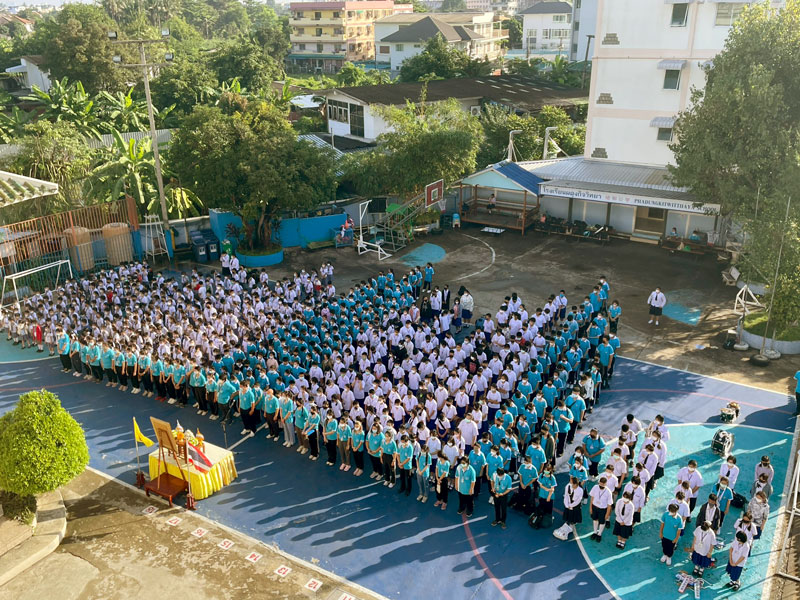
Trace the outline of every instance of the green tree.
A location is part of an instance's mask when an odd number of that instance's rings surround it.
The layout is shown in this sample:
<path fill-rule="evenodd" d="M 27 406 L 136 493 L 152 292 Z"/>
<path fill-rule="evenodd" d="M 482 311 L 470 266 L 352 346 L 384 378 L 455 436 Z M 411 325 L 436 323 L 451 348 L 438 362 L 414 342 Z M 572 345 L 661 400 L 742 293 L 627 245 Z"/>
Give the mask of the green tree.
<path fill-rule="evenodd" d="M 467 10 L 467 6 L 465 0 L 443 0 L 441 7 L 441 12 L 463 12 Z"/>
<path fill-rule="evenodd" d="M 365 70 L 351 62 L 346 62 L 336 75 L 336 80 L 340 86 L 362 86 L 368 84 L 368 77 Z"/>
<path fill-rule="evenodd" d="M 149 127 L 148 115 L 146 101 L 142 98 L 133 98 L 133 88 L 129 88 L 127 94 L 120 92 L 113 94 L 103 91 L 98 94 L 97 100 L 99 105 L 100 119 L 100 129 L 106 133 L 110 133 L 115 130 L 123 132 L 146 131 Z M 156 107 L 154 112 L 158 112 Z"/>
<path fill-rule="evenodd" d="M 147 207 L 155 196 L 155 163 L 150 138 L 124 140 L 119 131 L 112 130 L 113 144 L 102 151 L 90 175 L 93 196 L 100 202 L 112 202 L 127 195 L 133 197 L 140 207 Z"/>
<path fill-rule="evenodd" d="M 331 153 L 299 140 L 281 111 L 267 102 L 253 101 L 248 104 L 246 111 L 227 114 L 217 107 L 197 106 L 173 136 L 168 155 L 171 167 L 184 186 L 195 192 L 208 205 L 230 210 L 241 217 L 247 232 L 243 243 L 245 248 L 258 249 L 270 246 L 275 219 L 284 211 L 308 209 L 332 198 L 335 187 L 334 162 Z"/>
<path fill-rule="evenodd" d="M 218 81 L 213 71 L 208 67 L 198 55 L 179 55 L 173 63 L 161 69 L 157 78 L 151 82 L 151 91 L 154 105 L 162 109 L 174 104 L 176 111 L 185 114 L 190 113 L 194 106 L 203 101 L 205 90 L 218 88 Z"/>
<path fill-rule="evenodd" d="M 55 395 L 43 389 L 22 394 L 15 408 L 0 418 L 0 488 L 20 496 L 29 496 L 55 490 L 83 472 L 89 461 L 89 453 L 83 429 L 65 409 Z"/>
<path fill-rule="evenodd" d="M 446 79 L 458 77 L 467 57 L 465 53 L 448 44 L 441 35 L 437 35 L 426 42 L 424 50 L 419 54 L 403 61 L 400 72 L 399 79 L 403 82 L 419 81 L 425 78 L 432 78 Z"/>
<path fill-rule="evenodd" d="M 6 144 L 10 143 L 14 140 L 22 135 L 26 126 L 35 119 L 36 115 L 34 111 L 25 111 L 16 105 L 6 112 L 0 112 L 0 140 Z"/>
<path fill-rule="evenodd" d="M 522 48 L 522 37 L 523 31 L 521 18 L 514 17 L 502 21 L 502 28 L 508 30 L 509 42 L 509 48 Z"/>
<path fill-rule="evenodd" d="M 778 12 L 765 3 L 749 5 L 731 29 L 723 49 L 706 69 L 706 87 L 693 89 L 690 107 L 679 115 L 671 148 L 675 155 L 675 165 L 670 168 L 675 184 L 687 187 L 699 202 L 719 204 L 724 221 L 736 220 L 748 233 L 742 270 L 755 279 L 770 283 L 774 275 L 781 238 L 786 242 L 773 307 L 773 317 L 784 325 L 800 317 L 795 308 L 800 291 L 797 267 L 800 256 L 798 225 L 800 221 L 800 203 L 796 198 L 800 180 L 800 61 L 800 1 L 791 0 Z M 784 222 L 787 199 L 794 195 L 788 224 Z M 773 302 L 771 293 L 766 299 Z"/>
<path fill-rule="evenodd" d="M 413 12 L 418 13 L 424 13 L 428 12 L 427 6 L 420 0 L 410 0 L 413 7 Z"/>
<path fill-rule="evenodd" d="M 378 145 L 375 150 L 357 154 L 348 164 L 347 171 L 349 179 L 354 182 L 359 192 L 365 194 L 394 193 L 411 197 L 421 192 L 426 184 L 439 179 L 444 179 L 446 185 L 475 169 L 477 153 L 483 140 L 483 132 L 478 119 L 464 111 L 456 100 L 452 99 L 443 102 L 427 103 L 423 99 L 416 103 L 409 102 L 405 107 L 375 108 L 383 117 L 392 129 L 378 137 Z"/>
<path fill-rule="evenodd" d="M 212 61 L 212 66 L 216 72 L 216 76 L 219 81 L 227 81 L 238 78 L 242 85 L 248 89 L 255 90 L 269 87 L 273 81 L 282 77 L 283 73 L 282 65 L 259 45 L 253 40 L 243 37 L 229 44 L 220 50 Z"/>
<path fill-rule="evenodd" d="M 66 77 L 73 81 L 81 82 L 90 95 L 101 90 L 116 91 L 124 88 L 124 81 L 131 75 L 115 67 L 112 61 L 113 54 L 119 54 L 119 49 L 111 45 L 106 32 L 117 28 L 101 7 L 84 4 L 66 4 L 57 15 L 51 26 L 36 31 L 36 36 L 45 38 L 44 61 L 51 74 L 51 79 L 61 79 Z"/>
<path fill-rule="evenodd" d="M 43 207 L 42 214 L 55 211 L 61 211 L 84 205 L 84 182 L 91 169 L 94 153 L 73 123 L 63 121 L 52 123 L 46 120 L 41 120 L 26 126 L 24 135 L 17 142 L 20 150 L 8 166 L 10 170 L 23 175 L 59 184 L 59 195 L 44 199 L 48 204 Z"/>

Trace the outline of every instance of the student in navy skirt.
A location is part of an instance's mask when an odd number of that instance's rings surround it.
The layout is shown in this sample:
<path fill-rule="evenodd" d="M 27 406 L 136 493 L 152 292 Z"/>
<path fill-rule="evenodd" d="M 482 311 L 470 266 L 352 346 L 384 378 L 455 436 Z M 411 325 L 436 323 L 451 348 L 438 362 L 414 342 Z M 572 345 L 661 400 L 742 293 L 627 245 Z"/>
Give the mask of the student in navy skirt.
<path fill-rule="evenodd" d="M 742 572 L 750 551 L 750 547 L 747 535 L 743 532 L 739 531 L 736 535 L 735 539 L 730 548 L 729 553 L 728 563 L 726 567 L 726 572 L 729 576 L 731 581 L 725 587 L 732 587 L 735 592 L 740 588 L 740 579 Z"/>
<path fill-rule="evenodd" d="M 695 566 L 693 576 L 698 577 L 702 577 L 705 569 L 711 566 L 712 562 L 711 558 L 716 541 L 716 536 L 709 521 L 705 521 L 694 530 L 693 541 L 691 549 L 691 556 L 692 562 Z"/>

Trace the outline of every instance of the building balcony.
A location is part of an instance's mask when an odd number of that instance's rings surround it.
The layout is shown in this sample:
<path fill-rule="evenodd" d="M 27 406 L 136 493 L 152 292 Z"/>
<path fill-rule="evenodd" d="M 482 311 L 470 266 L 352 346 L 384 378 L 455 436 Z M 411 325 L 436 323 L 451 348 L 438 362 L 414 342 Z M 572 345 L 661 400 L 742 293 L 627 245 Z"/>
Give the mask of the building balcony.
<path fill-rule="evenodd" d="M 294 43 L 300 42 L 305 43 L 323 43 L 327 42 L 344 43 L 346 40 L 344 34 L 332 35 L 325 34 L 318 36 L 312 33 L 305 33 L 303 34 L 290 34 L 290 41 Z"/>

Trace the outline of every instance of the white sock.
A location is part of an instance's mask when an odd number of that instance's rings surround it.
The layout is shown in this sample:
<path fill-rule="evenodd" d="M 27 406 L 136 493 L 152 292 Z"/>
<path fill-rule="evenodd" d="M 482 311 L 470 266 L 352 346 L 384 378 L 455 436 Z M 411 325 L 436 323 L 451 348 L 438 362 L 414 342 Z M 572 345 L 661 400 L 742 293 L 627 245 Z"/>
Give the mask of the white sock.
<path fill-rule="evenodd" d="M 597 534 L 598 530 L 598 523 L 597 521 L 593 521 L 593 529 L 595 534 Z"/>
<path fill-rule="evenodd" d="M 603 524 L 598 526 L 598 531 L 597 533 L 600 537 L 605 527 L 605 524 Z"/>

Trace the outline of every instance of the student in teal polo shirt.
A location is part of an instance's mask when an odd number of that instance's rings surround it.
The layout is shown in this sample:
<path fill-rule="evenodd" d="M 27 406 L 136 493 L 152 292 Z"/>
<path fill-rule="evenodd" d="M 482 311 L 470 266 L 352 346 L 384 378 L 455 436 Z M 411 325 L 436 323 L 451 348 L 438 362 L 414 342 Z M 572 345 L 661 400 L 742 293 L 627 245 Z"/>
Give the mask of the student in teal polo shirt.
<path fill-rule="evenodd" d="M 220 410 L 220 417 L 223 424 L 232 422 L 233 414 L 233 404 L 231 401 L 233 394 L 237 391 L 237 387 L 229 377 L 227 371 L 220 372 L 219 387 L 217 398 Z M 162 378 L 165 376 L 162 371 Z"/>
<path fill-rule="evenodd" d="M 558 426 L 557 443 L 557 457 L 561 457 L 564 451 L 566 442 L 566 438 L 574 420 L 574 416 L 563 400 L 558 400 L 556 408 L 553 411 L 553 417 Z"/>
<path fill-rule="evenodd" d="M 524 456 L 522 465 L 518 468 L 519 480 L 519 496 L 517 505 L 525 514 L 529 515 L 533 512 L 532 493 L 533 487 L 538 477 L 538 471 L 533 465 L 531 455 Z"/>
<path fill-rule="evenodd" d="M 101 357 L 101 347 L 92 340 L 87 351 L 87 361 L 90 366 L 91 372 L 97 384 L 103 379 L 100 355 Z"/>
<path fill-rule="evenodd" d="M 397 445 L 394 439 L 391 431 L 385 431 L 384 438 L 381 447 L 381 458 L 384 475 L 384 486 L 394 487 L 395 481 L 395 456 L 397 453 Z"/>
<path fill-rule="evenodd" d="M 589 434 L 583 438 L 583 446 L 584 454 L 589 460 L 589 474 L 593 481 L 598 475 L 598 467 L 601 461 L 602 455 L 605 449 L 606 445 L 605 441 L 599 436 L 599 432 L 596 428 L 592 428 Z"/>
<path fill-rule="evenodd" d="M 660 561 L 665 563 L 670 567 L 672 563 L 672 558 L 684 524 L 684 520 L 678 513 L 678 504 L 671 503 L 668 507 L 668 510 L 662 515 L 659 536 L 661 540 L 663 554 Z"/>
<path fill-rule="evenodd" d="M 209 420 L 217 420 L 219 416 L 219 408 L 217 400 L 218 384 L 216 371 L 212 368 L 208 368 L 206 372 L 205 394 L 208 407 L 212 414 Z"/>
<path fill-rule="evenodd" d="M 107 379 L 106 388 L 115 384 L 115 375 L 113 369 L 113 363 L 115 355 L 115 352 L 107 343 L 103 342 L 100 358 L 101 362 L 101 366 Z"/>
<path fill-rule="evenodd" d="M 304 431 L 304 434 L 307 438 L 310 452 L 309 459 L 313 461 L 317 460 L 319 455 L 318 432 L 321 419 L 315 404 L 310 404 L 309 415 Z"/>
<path fill-rule="evenodd" d="M 427 444 L 423 445 L 417 458 L 416 477 L 420 493 L 416 499 L 424 504 L 428 498 L 428 491 L 429 489 L 428 480 L 430 476 L 430 470 L 432 459 Z M 479 448 L 477 444 L 475 448 Z"/>
<path fill-rule="evenodd" d="M 82 370 L 81 351 L 83 344 L 76 334 L 71 340 L 69 345 L 70 361 L 72 368 L 74 377 L 80 377 Z"/>
<path fill-rule="evenodd" d="M 139 356 L 137 366 L 140 379 L 144 390 L 144 397 L 153 397 L 152 360 L 150 354 L 151 350 L 148 346 Z"/>
<path fill-rule="evenodd" d="M 352 429 L 351 444 L 351 449 L 353 454 L 356 467 L 354 471 L 354 476 L 359 476 L 363 473 L 364 467 L 364 459 L 365 433 L 361 420 L 356 419 Z"/>
<path fill-rule="evenodd" d="M 546 463 L 542 469 L 538 481 L 539 490 L 538 493 L 538 505 L 536 511 L 539 517 L 536 521 L 536 528 L 541 527 L 545 518 L 551 517 L 553 509 L 553 500 L 557 484 L 551 463 Z"/>
<path fill-rule="evenodd" d="M 175 391 L 176 397 L 181 407 L 185 407 L 187 405 L 188 399 L 186 387 L 187 378 L 186 368 L 181 361 L 175 361 L 172 373 L 172 380 Z M 138 371 L 137 374 L 137 378 L 134 380 L 132 393 L 138 393 L 139 389 Z"/>
<path fill-rule="evenodd" d="M 615 352 L 613 346 L 610 345 L 608 337 L 603 337 L 602 342 L 597 349 L 597 354 L 600 360 L 600 368 L 602 381 L 602 385 L 604 388 L 608 388 L 609 371 L 614 358 Z"/>
<path fill-rule="evenodd" d="M 795 373 L 794 378 L 796 382 L 795 392 L 796 404 L 795 411 L 795 415 L 800 415 L 800 369 Z"/>
<path fill-rule="evenodd" d="M 125 367 L 126 373 L 131 383 L 132 388 L 130 393 L 138 394 L 140 390 L 139 389 L 138 360 L 138 354 L 135 352 L 136 348 L 132 346 L 128 346 L 125 359 L 126 360 Z"/>
<path fill-rule="evenodd" d="M 383 471 L 381 459 L 381 453 L 383 438 L 380 425 L 376 418 L 370 431 L 368 432 L 366 445 L 368 454 L 372 465 L 372 472 L 369 478 L 381 479 L 383 475 Z"/>
<path fill-rule="evenodd" d="M 244 379 L 241 383 L 237 394 L 239 405 L 239 409 L 244 428 L 241 434 L 250 437 L 254 436 L 259 422 L 259 415 L 256 410 L 255 400 L 255 396 L 248 380 Z"/>
<path fill-rule="evenodd" d="M 207 406 L 205 394 L 205 388 L 206 380 L 205 375 L 199 365 L 194 365 L 189 376 L 189 385 L 192 391 L 192 395 L 195 402 L 193 407 L 198 409 L 196 414 L 203 415 L 207 413 Z"/>
<path fill-rule="evenodd" d="M 266 394 L 264 406 L 264 414 L 268 427 L 268 433 L 265 439 L 271 439 L 278 443 L 280 436 L 280 427 L 278 415 L 279 409 L 279 400 L 272 390 L 268 389 Z"/>
<path fill-rule="evenodd" d="M 84 379 L 88 380 L 92 378 L 92 371 L 88 361 L 88 354 L 90 343 L 84 336 L 80 345 L 79 349 L 80 361 L 83 367 L 84 373 Z"/>
<path fill-rule="evenodd" d="M 296 442 L 296 439 L 294 427 L 294 418 L 295 404 L 292 398 L 288 394 L 280 398 L 280 420 L 282 424 L 284 433 L 284 446 L 289 447 L 293 446 Z"/>
<path fill-rule="evenodd" d="M 324 430 L 325 445 L 327 454 L 327 461 L 326 463 L 329 467 L 335 465 L 337 456 L 336 450 L 337 434 L 338 423 L 333 416 L 332 412 L 328 412 L 325 423 Z"/>
<path fill-rule="evenodd" d="M 504 530 L 506 526 L 508 498 L 512 484 L 512 479 L 502 468 L 498 468 L 493 477 L 491 487 L 494 498 L 495 518 L 491 526 L 501 525 Z"/>
<path fill-rule="evenodd" d="M 458 514 L 462 514 L 466 513 L 466 517 L 471 517 L 474 509 L 474 489 L 477 476 L 474 468 L 470 465 L 468 457 L 464 456 L 460 458 L 460 463 L 456 470 L 455 476 L 456 486 L 455 486 L 459 496 L 459 505 Z"/>
<path fill-rule="evenodd" d="M 309 415 L 309 410 L 299 398 L 293 414 L 294 428 L 294 432 L 299 442 L 297 452 L 303 455 L 309 451 L 307 438 L 304 434 L 305 425 Z"/>
<path fill-rule="evenodd" d="M 609 324 L 609 332 L 616 335 L 622 310 L 618 301 L 616 298 L 608 309 Z"/>
<path fill-rule="evenodd" d="M 57 347 L 58 352 L 62 365 L 62 372 L 66 373 L 70 371 L 72 368 L 70 357 L 70 338 L 66 331 L 65 331 L 60 326 L 58 330 Z"/>
<path fill-rule="evenodd" d="M 351 468 L 350 461 L 350 457 L 352 430 L 347 421 L 347 418 L 343 416 L 339 421 L 337 429 L 337 448 L 341 458 L 340 470 L 347 471 Z"/>
<path fill-rule="evenodd" d="M 401 438 L 401 442 L 397 449 L 396 460 L 396 466 L 400 473 L 401 483 L 399 493 L 405 492 L 406 496 L 410 495 L 412 488 L 411 474 L 412 474 L 414 448 L 409 439 L 408 435 L 404 434 Z"/>
<path fill-rule="evenodd" d="M 442 510 L 446 510 L 449 489 L 447 481 L 451 466 L 445 454 L 441 450 L 438 454 L 435 474 L 436 482 L 436 490 L 437 500 L 433 506 L 440 506 Z"/>

